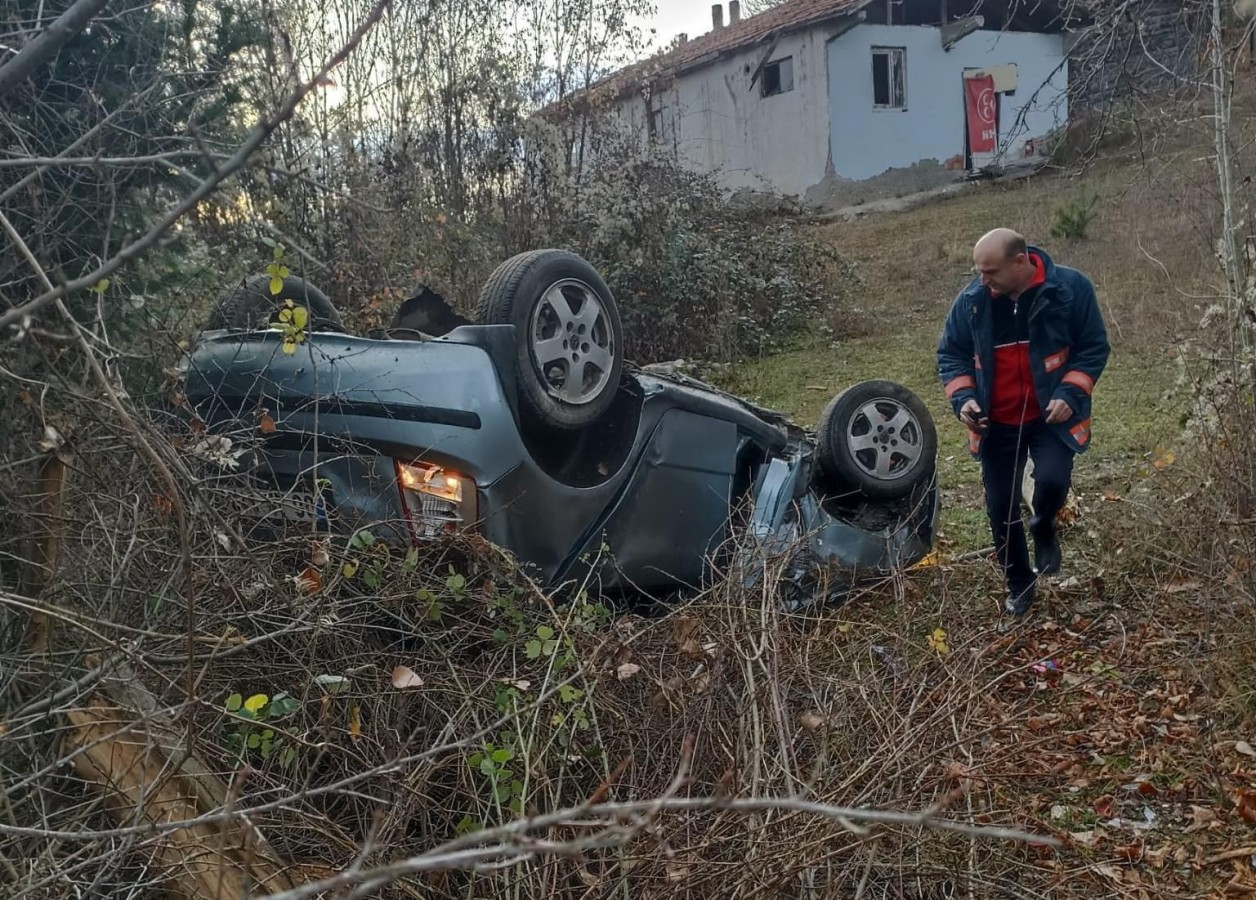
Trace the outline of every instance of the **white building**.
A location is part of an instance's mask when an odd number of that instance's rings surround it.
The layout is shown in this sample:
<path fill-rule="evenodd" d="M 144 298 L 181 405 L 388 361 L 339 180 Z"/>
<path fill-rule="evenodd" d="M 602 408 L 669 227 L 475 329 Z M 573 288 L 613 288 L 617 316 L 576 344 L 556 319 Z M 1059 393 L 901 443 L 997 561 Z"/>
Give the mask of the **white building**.
<path fill-rule="evenodd" d="M 764 192 L 829 206 L 901 194 L 941 184 L 988 167 L 1009 168 L 1040 157 L 1043 139 L 1068 121 L 1068 51 L 1073 39 L 1052 0 L 788 0 L 748 19 L 739 17 L 738 0 L 730 0 L 726 24 L 722 5 L 712 6 L 713 31 L 619 72 L 590 89 L 586 97 L 611 110 L 612 120 L 658 152 L 673 155 L 688 167 L 715 174 L 729 190 Z"/>

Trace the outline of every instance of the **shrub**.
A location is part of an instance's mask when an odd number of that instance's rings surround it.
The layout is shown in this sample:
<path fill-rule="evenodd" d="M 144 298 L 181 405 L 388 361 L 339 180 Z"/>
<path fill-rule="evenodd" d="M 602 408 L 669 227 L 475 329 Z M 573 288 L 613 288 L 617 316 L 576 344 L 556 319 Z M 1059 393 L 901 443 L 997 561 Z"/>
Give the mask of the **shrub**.
<path fill-rule="evenodd" d="M 1068 239 L 1083 239 L 1087 237 L 1090 226 L 1098 216 L 1097 208 L 1100 199 L 1098 195 L 1083 188 L 1076 197 L 1061 204 L 1054 211 L 1054 221 L 1050 231 L 1053 237 Z"/>
<path fill-rule="evenodd" d="M 560 217 L 561 225 L 534 236 L 533 244 L 567 246 L 586 257 L 603 275 L 620 304 L 629 356 L 641 362 L 684 357 L 723 361 L 785 347 L 815 321 L 828 318 L 834 306 L 841 305 L 851 282 L 849 269 L 832 247 L 809 235 L 793 223 L 728 200 L 712 178 L 687 171 L 676 165 L 637 157 L 625 149 L 608 152 L 586 170 L 582 186 L 565 197 L 566 214 Z"/>

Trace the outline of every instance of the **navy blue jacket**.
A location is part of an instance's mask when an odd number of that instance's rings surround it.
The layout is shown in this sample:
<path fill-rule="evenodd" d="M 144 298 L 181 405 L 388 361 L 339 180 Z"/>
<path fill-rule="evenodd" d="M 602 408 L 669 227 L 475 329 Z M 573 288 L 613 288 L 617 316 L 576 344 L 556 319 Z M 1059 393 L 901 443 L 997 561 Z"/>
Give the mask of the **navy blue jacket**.
<path fill-rule="evenodd" d="M 1039 255 L 1045 267 L 1045 279 L 1034 295 L 1029 313 L 1029 355 L 1036 397 L 1043 416 L 1051 399 L 1064 399 L 1074 413 L 1067 421 L 1050 426 L 1073 451 L 1084 452 L 1090 443 L 1091 395 L 1111 353 L 1106 331 L 1092 283 L 1079 271 L 1055 264 L 1043 250 L 1031 246 L 1030 253 Z M 945 324 L 937 350 L 939 376 L 956 415 L 967 400 L 974 398 L 988 415 L 992 397 L 994 357 L 991 293 L 976 276 L 955 299 Z M 970 429 L 970 451 L 979 459 L 982 436 Z"/>

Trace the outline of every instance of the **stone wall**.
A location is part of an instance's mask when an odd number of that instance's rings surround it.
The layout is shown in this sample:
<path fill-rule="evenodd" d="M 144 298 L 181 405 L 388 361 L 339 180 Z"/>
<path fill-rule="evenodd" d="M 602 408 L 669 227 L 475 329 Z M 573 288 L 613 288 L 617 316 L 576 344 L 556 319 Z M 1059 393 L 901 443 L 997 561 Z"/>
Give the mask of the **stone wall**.
<path fill-rule="evenodd" d="M 1070 53 L 1070 90 L 1072 108 L 1096 107 L 1146 94 L 1164 94 L 1183 89 L 1188 81 L 1198 77 L 1202 70 L 1202 56 L 1207 40 L 1207 21 L 1199 5 L 1185 0 L 1133 0 L 1118 6 L 1122 11 L 1114 16 L 1100 8 L 1096 10 L 1099 25 L 1090 33 L 1084 34 Z"/>

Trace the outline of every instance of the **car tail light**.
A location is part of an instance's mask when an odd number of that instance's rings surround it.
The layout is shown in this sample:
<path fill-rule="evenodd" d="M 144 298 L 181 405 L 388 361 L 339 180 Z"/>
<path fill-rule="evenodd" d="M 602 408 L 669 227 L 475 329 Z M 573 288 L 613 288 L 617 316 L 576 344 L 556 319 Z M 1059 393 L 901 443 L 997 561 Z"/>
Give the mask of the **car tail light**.
<path fill-rule="evenodd" d="M 433 464 L 418 462 L 406 463 L 396 460 L 398 485 L 402 504 L 414 538 L 427 538 L 456 531 L 474 522 L 476 518 L 476 497 L 475 484 L 471 479 Z"/>

